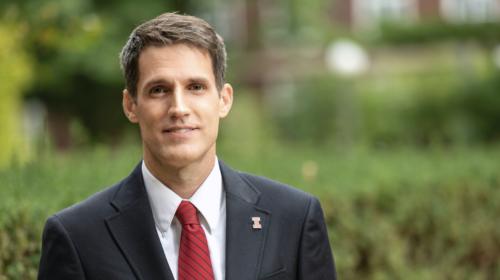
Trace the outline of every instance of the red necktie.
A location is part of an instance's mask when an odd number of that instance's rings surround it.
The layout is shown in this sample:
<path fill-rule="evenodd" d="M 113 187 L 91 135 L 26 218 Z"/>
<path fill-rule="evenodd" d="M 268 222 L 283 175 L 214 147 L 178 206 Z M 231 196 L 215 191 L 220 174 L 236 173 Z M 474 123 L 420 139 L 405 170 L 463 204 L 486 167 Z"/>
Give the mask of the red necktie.
<path fill-rule="evenodd" d="M 178 280 L 193 280 L 204 279 L 213 280 L 214 278 L 207 241 L 204 231 L 200 224 L 197 213 L 197 210 L 194 205 L 187 201 L 182 201 L 176 212 L 176 216 L 182 225 L 178 261 Z"/>

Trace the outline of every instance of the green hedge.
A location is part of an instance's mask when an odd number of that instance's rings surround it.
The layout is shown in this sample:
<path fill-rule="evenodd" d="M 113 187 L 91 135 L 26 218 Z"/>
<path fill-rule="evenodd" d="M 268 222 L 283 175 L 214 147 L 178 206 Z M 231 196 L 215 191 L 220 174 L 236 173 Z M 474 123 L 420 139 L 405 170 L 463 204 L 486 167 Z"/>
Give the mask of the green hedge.
<path fill-rule="evenodd" d="M 385 185 L 376 186 L 370 193 L 354 192 L 347 197 L 333 196 L 324 198 L 332 243 L 337 254 L 339 273 L 345 279 L 500 279 L 500 227 L 497 222 L 500 212 L 500 181 L 496 177 L 490 182 L 475 183 L 471 182 L 446 182 L 420 186 L 412 182 L 410 178 L 396 187 Z"/>
<path fill-rule="evenodd" d="M 433 150 L 402 149 L 392 150 L 359 150 L 337 152 L 326 150 L 320 151 L 302 147 L 272 147 L 264 146 L 260 148 L 268 151 L 242 157 L 236 152 L 221 146 L 221 158 L 236 168 L 267 176 L 300 187 L 319 196 L 323 206 L 340 279 L 500 279 L 500 227 L 497 220 L 500 215 L 500 148 L 489 148 Z M 128 173 L 140 157 L 140 148 L 123 148 L 116 150 L 95 147 L 94 149 L 54 156 L 49 154 L 41 155 L 38 162 L 22 167 L 15 167 L 0 172 L 1 187 L 0 193 L 0 279 L 35 279 L 40 250 L 40 241 L 43 224 L 48 215 L 91 194 L 103 186 L 111 184 Z"/>
<path fill-rule="evenodd" d="M 482 43 L 495 45 L 500 38 L 500 34 L 498 31 L 500 27 L 500 23 L 496 22 L 469 24 L 452 24 L 441 22 L 429 22 L 424 24 L 414 25 L 407 25 L 386 23 L 381 25 L 381 35 L 378 41 L 393 44 L 407 44 L 424 43 L 441 42 L 445 40 L 460 40 L 465 41 L 470 40 L 474 40 Z"/>
<path fill-rule="evenodd" d="M 314 76 L 297 83 L 295 90 L 285 96 L 276 95 L 278 101 L 265 104 L 269 114 L 264 114 L 269 120 L 270 129 L 281 141 L 298 144 L 308 144 L 317 146 L 334 144 L 369 145 L 376 147 L 382 147 L 398 145 L 407 145 L 425 147 L 436 145 L 491 144 L 500 140 L 500 72 L 495 70 L 479 78 L 471 78 L 469 82 L 456 73 L 442 74 L 451 71 L 438 62 L 433 68 L 417 73 L 388 77 L 377 75 L 368 75 L 357 80 L 341 80 L 329 75 Z"/>

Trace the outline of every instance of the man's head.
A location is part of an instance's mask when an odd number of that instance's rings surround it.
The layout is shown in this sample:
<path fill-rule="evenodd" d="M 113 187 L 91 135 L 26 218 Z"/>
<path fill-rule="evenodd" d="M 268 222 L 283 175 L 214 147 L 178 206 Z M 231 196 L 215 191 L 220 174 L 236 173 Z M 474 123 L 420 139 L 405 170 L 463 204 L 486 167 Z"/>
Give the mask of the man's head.
<path fill-rule="evenodd" d="M 120 54 L 120 60 L 121 66 L 126 82 L 126 87 L 131 96 L 136 98 L 137 94 L 137 85 L 140 74 L 138 62 L 141 54 L 144 49 L 150 46 L 166 46 L 176 44 L 185 44 L 208 52 L 212 61 L 212 66 L 218 91 L 220 91 L 224 85 L 226 64 L 226 52 L 223 40 L 208 23 L 201 19 L 196 17 L 185 15 L 181 15 L 174 13 L 165 13 L 157 17 L 140 25 L 133 31 Z"/>
<path fill-rule="evenodd" d="M 128 86 L 123 92 L 122 102 L 125 115 L 131 122 L 139 125 L 143 145 L 144 161 L 149 168 L 158 175 L 164 168 L 180 168 L 196 165 L 212 166 L 215 159 L 215 149 L 220 119 L 225 117 L 231 109 L 233 95 L 232 86 L 224 82 L 225 52 L 222 40 L 205 21 L 194 17 L 174 14 L 164 14 L 141 25 L 134 30 L 122 52 L 121 58 Z"/>

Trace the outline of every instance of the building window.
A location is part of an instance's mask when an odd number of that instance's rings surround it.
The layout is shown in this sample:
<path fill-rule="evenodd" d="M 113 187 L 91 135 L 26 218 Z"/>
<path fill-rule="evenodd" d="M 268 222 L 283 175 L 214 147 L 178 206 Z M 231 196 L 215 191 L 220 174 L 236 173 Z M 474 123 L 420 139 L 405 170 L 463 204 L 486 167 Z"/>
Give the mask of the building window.
<path fill-rule="evenodd" d="M 494 21 L 498 21 L 500 14 L 500 5 L 499 0 L 441 0 L 441 12 L 445 20 L 454 23 L 478 23 Z"/>
<path fill-rule="evenodd" d="M 417 0 L 353 0 L 353 5 L 356 25 L 361 28 L 366 27 L 372 27 L 381 22 L 408 22 L 408 21 L 412 22 L 416 19 L 418 12 Z"/>

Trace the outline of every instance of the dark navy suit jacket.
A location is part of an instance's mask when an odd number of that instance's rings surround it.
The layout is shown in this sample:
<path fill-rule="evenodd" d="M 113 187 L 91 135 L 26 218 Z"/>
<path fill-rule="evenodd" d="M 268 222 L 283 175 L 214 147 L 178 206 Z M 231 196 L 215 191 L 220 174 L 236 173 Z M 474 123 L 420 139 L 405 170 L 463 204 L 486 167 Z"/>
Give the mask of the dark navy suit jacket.
<path fill-rule="evenodd" d="M 226 193 L 226 280 L 276 279 L 292 279 L 331 280 L 336 279 L 334 263 L 329 243 L 322 210 L 317 199 L 303 192 L 268 179 L 234 171 L 220 161 L 224 189 Z M 152 212 L 144 185 L 140 163 L 129 176 L 119 183 L 93 196 L 50 217 L 45 225 L 38 279 L 43 280 L 69 279 L 73 280 L 86 279 L 144 279 L 174 279 L 170 270 L 156 231 Z M 262 229 L 253 229 L 252 217 L 261 217 Z"/>

